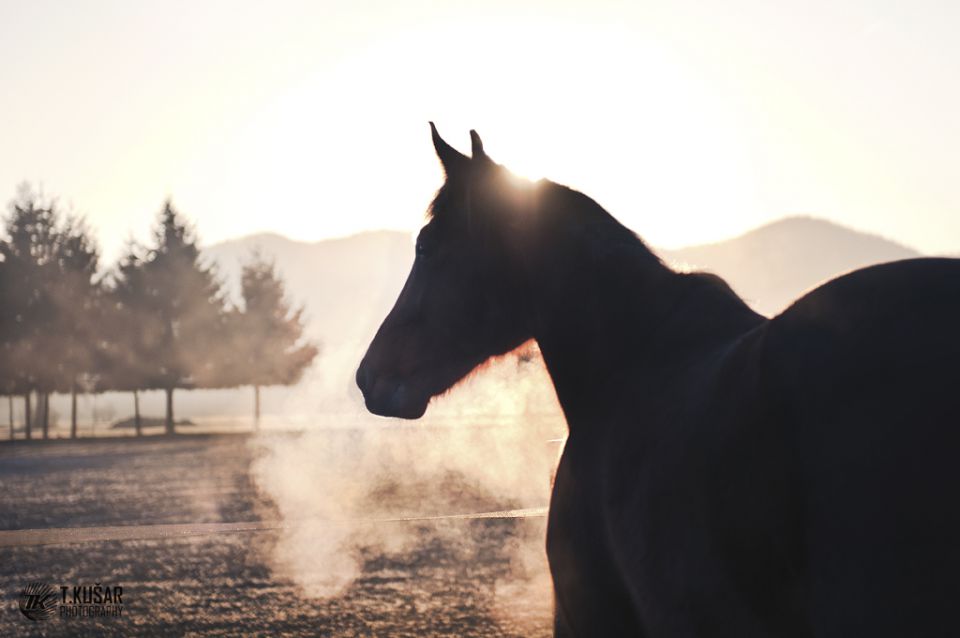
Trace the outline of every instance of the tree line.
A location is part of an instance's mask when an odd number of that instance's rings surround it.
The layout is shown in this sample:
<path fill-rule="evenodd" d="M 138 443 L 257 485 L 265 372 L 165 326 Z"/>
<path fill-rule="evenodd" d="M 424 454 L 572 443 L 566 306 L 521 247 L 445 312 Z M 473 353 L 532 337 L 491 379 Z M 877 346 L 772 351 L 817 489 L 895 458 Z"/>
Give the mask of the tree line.
<path fill-rule="evenodd" d="M 3 220 L 0 238 L 0 395 L 9 396 L 10 435 L 13 439 L 13 399 L 23 400 L 25 438 L 32 438 L 37 427 L 49 438 L 49 394 L 63 393 L 71 396 L 70 435 L 77 437 L 77 394 L 121 391 L 133 393 L 135 434 L 143 434 L 138 393 L 149 389 L 166 392 L 165 432 L 175 433 L 174 390 L 253 386 L 255 394 L 255 423 L 260 424 L 260 387 L 295 384 L 319 352 L 303 335 L 304 308 L 292 306 L 273 264 L 255 253 L 241 269 L 241 304 L 231 304 L 213 266 L 202 259 L 194 230 L 167 200 L 153 228 L 149 245 L 130 241 L 117 263 L 101 271 L 99 247 L 82 219 L 62 212 L 55 199 L 46 198 L 27 185 L 21 185 Z"/>

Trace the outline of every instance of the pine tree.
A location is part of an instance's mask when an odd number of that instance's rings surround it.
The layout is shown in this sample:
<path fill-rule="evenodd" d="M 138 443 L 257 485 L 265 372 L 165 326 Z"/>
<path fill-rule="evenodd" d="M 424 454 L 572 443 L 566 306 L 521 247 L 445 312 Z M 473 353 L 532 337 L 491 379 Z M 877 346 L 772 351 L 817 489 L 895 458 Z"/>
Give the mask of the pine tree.
<path fill-rule="evenodd" d="M 235 370 L 245 384 L 252 385 L 254 389 L 254 422 L 258 429 L 260 419 L 260 390 L 261 386 L 290 385 L 297 382 L 318 353 L 317 346 L 303 339 L 303 307 L 293 308 L 286 298 L 284 282 L 277 274 L 274 265 L 256 254 L 242 269 L 241 286 L 244 308 L 236 316 L 233 333 L 235 343 L 234 352 L 240 353 L 241 359 Z"/>
<path fill-rule="evenodd" d="M 142 436 L 142 431 L 139 404 L 139 390 L 161 387 L 162 380 L 153 358 L 161 349 L 160 336 L 163 332 L 160 318 L 151 299 L 147 281 L 143 255 L 146 251 L 132 242 L 118 263 L 112 286 L 106 297 L 103 313 L 105 356 L 101 366 L 102 370 L 100 385 L 102 389 L 132 392 L 134 401 L 134 423 L 137 436 Z"/>
<path fill-rule="evenodd" d="M 16 378 L 12 364 L 12 357 L 11 353 L 14 324 L 14 318 L 12 312 L 15 306 L 11 296 L 12 292 L 8 266 L 4 256 L 5 252 L 3 245 L 6 241 L 0 236 L 0 394 L 8 397 L 9 438 L 14 439 L 14 421 L 13 398 L 17 392 Z"/>
<path fill-rule="evenodd" d="M 52 321 L 56 331 L 57 361 L 55 389 L 71 393 L 71 438 L 77 438 L 77 395 L 80 390 L 91 385 L 95 372 L 98 355 L 102 295 L 100 282 L 95 279 L 99 255 L 96 245 L 82 220 L 71 218 L 60 229 L 55 256 L 56 268 L 53 281 L 49 283 L 54 315 Z"/>
<path fill-rule="evenodd" d="M 6 310 L 0 320 L 5 361 L 10 368 L 0 374 L 8 386 L 24 394 L 27 438 L 33 435 L 29 393 L 37 391 L 37 412 L 45 439 L 49 434 L 49 393 L 59 391 L 72 392 L 71 433 L 76 436 L 76 394 L 82 378 L 91 374 L 93 365 L 91 348 L 95 346 L 93 309 L 98 296 L 98 284 L 94 279 L 97 268 L 98 251 L 82 220 L 71 218 L 64 219 L 53 200 L 44 200 L 28 184 L 19 186 L 17 198 L 11 203 L 5 230 L 7 237 L 0 245 L 0 257 L 4 264 L 3 304 Z"/>
<path fill-rule="evenodd" d="M 218 369 L 214 355 L 226 331 L 227 318 L 223 292 L 212 268 L 202 262 L 194 233 L 167 200 L 154 233 L 154 245 L 143 262 L 146 310 L 151 314 L 149 341 L 154 356 L 146 360 L 157 366 L 150 385 L 166 392 L 166 433 L 174 434 L 173 393 L 176 388 L 216 387 Z"/>
<path fill-rule="evenodd" d="M 45 201 L 27 184 L 20 184 L 16 198 L 11 203 L 5 225 L 5 239 L 0 245 L 0 255 L 5 265 L 5 302 L 7 319 L 5 329 L 5 360 L 15 391 L 23 396 L 25 412 L 25 438 L 32 438 L 32 419 L 31 392 L 38 391 L 38 406 L 42 401 L 43 392 L 48 392 L 54 383 L 53 372 L 48 364 L 55 353 L 49 338 L 54 332 L 52 326 L 54 315 L 49 286 L 56 268 L 55 257 L 58 234 L 58 215 L 53 201 Z"/>

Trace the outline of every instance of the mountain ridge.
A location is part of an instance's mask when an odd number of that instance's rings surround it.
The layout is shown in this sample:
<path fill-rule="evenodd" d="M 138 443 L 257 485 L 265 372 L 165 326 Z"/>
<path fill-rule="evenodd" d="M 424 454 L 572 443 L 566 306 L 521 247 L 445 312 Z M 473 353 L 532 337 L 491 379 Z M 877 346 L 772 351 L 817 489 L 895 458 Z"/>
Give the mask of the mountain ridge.
<path fill-rule="evenodd" d="M 661 252 L 668 262 L 708 270 L 721 276 L 756 310 L 767 315 L 776 314 L 806 291 L 841 274 L 873 264 L 922 256 L 914 249 L 877 235 L 856 230 L 824 219 L 808 216 L 793 216 L 774 221 L 727 240 Z"/>
<path fill-rule="evenodd" d="M 680 269 L 702 269 L 720 275 L 757 310 L 768 315 L 777 312 L 804 291 L 839 274 L 875 263 L 921 256 L 919 251 L 893 240 L 813 216 L 799 215 L 775 220 L 727 239 L 675 249 L 654 249 L 667 263 Z M 379 296 L 398 291 L 402 281 L 398 271 L 405 275 L 412 261 L 412 234 L 405 231 L 382 229 L 314 241 L 302 241 L 269 231 L 247 235 L 211 245 L 203 251 L 217 263 L 233 297 L 237 299 L 240 264 L 257 249 L 266 257 L 274 260 L 281 274 L 289 279 L 288 289 L 294 299 L 305 302 L 318 300 L 307 290 L 318 285 L 328 288 L 322 281 L 322 275 L 333 276 L 343 282 L 350 281 L 350 293 L 357 293 L 356 284 L 380 290 Z M 349 253 L 365 253 L 365 264 L 336 268 L 329 259 L 349 260 Z M 319 269 L 308 276 L 300 270 L 317 258 Z M 360 274 L 366 267 L 386 277 L 378 281 Z M 330 253 L 322 259 L 319 253 Z"/>
<path fill-rule="evenodd" d="M 321 345 L 321 355 L 300 386 L 271 392 L 289 408 L 312 413 L 341 409 L 349 402 L 359 405 L 353 377 L 357 364 L 385 315 L 389 312 L 407 276 L 414 257 L 412 234 L 404 231 L 383 230 L 309 242 L 292 239 L 273 233 L 260 233 L 215 244 L 204 251 L 205 256 L 216 263 L 233 301 L 239 301 L 240 266 L 257 247 L 263 256 L 274 260 L 292 302 L 306 306 L 306 334 Z M 917 256 L 917 251 L 869 233 L 865 233 L 817 218 L 790 216 L 726 240 L 674 250 L 656 251 L 669 265 L 683 269 L 707 270 L 721 276 L 757 311 L 771 317 L 809 289 L 841 273 L 875 263 Z"/>
<path fill-rule="evenodd" d="M 308 415 L 310 423 L 325 414 L 363 414 L 363 403 L 353 380 L 356 365 L 406 279 L 414 254 L 411 232 L 382 230 L 308 242 L 292 239 L 276 233 L 258 233 L 214 244 L 202 250 L 206 259 L 215 264 L 233 302 L 239 301 L 240 268 L 257 247 L 266 258 L 274 259 L 292 302 L 306 306 L 306 334 L 320 345 L 320 355 L 301 383 L 291 388 L 270 388 L 263 390 L 263 413 L 277 415 Z M 822 219 L 790 216 L 722 241 L 672 250 L 656 251 L 667 263 L 681 269 L 702 269 L 721 275 L 756 310 L 772 316 L 810 288 L 840 273 L 883 261 L 918 256 L 917 250 Z M 179 413 L 193 417 L 226 416 L 248 418 L 252 399 L 248 388 L 199 392 L 179 392 L 176 399 Z M 124 415 L 133 408 L 126 393 L 99 398 L 100 411 L 107 407 Z M 147 392 L 141 398 L 143 411 L 162 412 L 163 393 Z M 487 377 L 491 383 L 504 381 Z M 56 409 L 66 410 L 66 402 Z"/>

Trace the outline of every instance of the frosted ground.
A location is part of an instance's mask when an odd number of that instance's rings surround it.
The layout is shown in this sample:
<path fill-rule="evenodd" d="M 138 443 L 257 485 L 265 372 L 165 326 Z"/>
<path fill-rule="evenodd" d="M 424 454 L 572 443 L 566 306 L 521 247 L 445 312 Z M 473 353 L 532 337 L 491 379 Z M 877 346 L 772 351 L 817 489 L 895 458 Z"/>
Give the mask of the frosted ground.
<path fill-rule="evenodd" d="M 542 517 L 476 520 L 368 522 L 393 516 L 537 507 L 546 497 L 550 462 L 555 456 L 534 427 L 523 431 L 541 444 L 530 444 L 481 427 L 449 434 L 402 428 L 383 433 L 350 430 L 255 436 L 222 433 L 156 437 L 0 444 L 0 529 L 260 522 L 268 529 L 236 533 L 27 546 L 0 546 L 0 577 L 6 602 L 0 612 L 1 635 L 152 635 L 507 636 L 537 637 L 550 635 L 550 589 L 545 567 Z M 21 615 L 16 604 L 21 587 L 32 581 L 69 585 L 102 583 L 123 585 L 125 609 L 121 618 L 75 618 L 33 622 Z M 476 452 L 453 464 L 444 460 L 465 448 Z"/>

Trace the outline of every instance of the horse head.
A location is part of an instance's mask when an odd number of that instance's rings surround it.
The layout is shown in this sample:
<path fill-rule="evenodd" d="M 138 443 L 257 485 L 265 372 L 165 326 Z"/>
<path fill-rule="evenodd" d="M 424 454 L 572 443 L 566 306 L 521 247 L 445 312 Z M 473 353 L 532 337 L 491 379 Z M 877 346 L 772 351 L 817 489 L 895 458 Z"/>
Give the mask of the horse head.
<path fill-rule="evenodd" d="M 368 409 L 378 415 L 415 419 L 422 416 L 431 398 L 446 391 L 487 359 L 513 350 L 532 337 L 526 311 L 528 301 L 522 278 L 517 275 L 517 245 L 525 234 L 524 212 L 532 210 L 537 186 L 514 176 L 486 156 L 479 135 L 471 130 L 472 156 L 465 156 L 443 140 L 431 122 L 432 141 L 446 177 L 428 211 L 428 221 L 417 237 L 414 263 L 399 297 L 377 332 L 355 375 Z"/>

